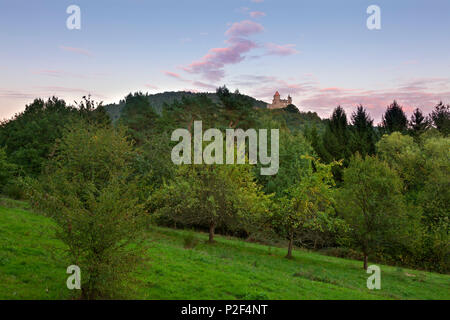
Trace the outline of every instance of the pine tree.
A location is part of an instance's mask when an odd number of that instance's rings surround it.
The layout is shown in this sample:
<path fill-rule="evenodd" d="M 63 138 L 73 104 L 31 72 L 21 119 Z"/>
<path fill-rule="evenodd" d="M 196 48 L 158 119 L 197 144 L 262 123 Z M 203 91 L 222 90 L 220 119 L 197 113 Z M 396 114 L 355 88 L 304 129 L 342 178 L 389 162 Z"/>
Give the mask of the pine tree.
<path fill-rule="evenodd" d="M 341 106 L 337 106 L 334 110 L 331 117 L 328 122 L 326 128 L 323 138 L 323 143 L 325 148 L 329 153 L 334 160 L 346 159 L 350 156 L 350 152 L 348 144 L 349 140 L 349 133 L 347 119 L 346 114 L 344 110 Z"/>
<path fill-rule="evenodd" d="M 416 108 L 413 113 L 409 122 L 410 131 L 412 136 L 416 137 L 416 138 L 425 131 L 427 130 L 430 124 L 428 117 L 425 117 L 422 112 L 419 108 Z"/>
<path fill-rule="evenodd" d="M 365 108 L 360 104 L 352 115 L 352 119 L 353 131 L 351 142 L 352 140 L 352 152 L 358 151 L 362 156 L 369 155 L 373 155 L 375 152 L 375 132 L 373 126 L 373 119 L 371 119 Z"/>
<path fill-rule="evenodd" d="M 440 132 L 446 136 L 450 133 L 450 105 L 444 105 L 441 100 L 441 102 L 437 105 L 436 105 L 430 116 L 433 122 L 433 124 Z"/>
<path fill-rule="evenodd" d="M 394 100 L 392 104 L 388 106 L 385 113 L 382 118 L 382 124 L 387 133 L 391 133 L 395 131 L 404 132 L 406 131 L 408 122 L 407 118 L 401 106 Z"/>

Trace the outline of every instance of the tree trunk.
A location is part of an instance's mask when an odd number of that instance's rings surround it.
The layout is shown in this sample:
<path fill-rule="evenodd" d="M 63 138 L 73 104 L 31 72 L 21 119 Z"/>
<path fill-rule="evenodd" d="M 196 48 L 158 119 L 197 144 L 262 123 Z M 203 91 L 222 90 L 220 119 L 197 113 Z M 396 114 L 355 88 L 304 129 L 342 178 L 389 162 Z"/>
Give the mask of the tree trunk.
<path fill-rule="evenodd" d="M 289 237 L 288 254 L 287 252 L 286 258 L 288 259 L 292 259 L 292 255 L 293 243 L 293 234 L 291 233 Z"/>
<path fill-rule="evenodd" d="M 209 231 L 209 243 L 213 243 L 214 242 L 214 238 L 215 226 L 216 228 L 215 223 L 211 222 L 210 224 Z"/>
<path fill-rule="evenodd" d="M 367 253 L 364 253 L 364 264 L 363 266 L 366 271 L 368 267 L 368 257 Z"/>

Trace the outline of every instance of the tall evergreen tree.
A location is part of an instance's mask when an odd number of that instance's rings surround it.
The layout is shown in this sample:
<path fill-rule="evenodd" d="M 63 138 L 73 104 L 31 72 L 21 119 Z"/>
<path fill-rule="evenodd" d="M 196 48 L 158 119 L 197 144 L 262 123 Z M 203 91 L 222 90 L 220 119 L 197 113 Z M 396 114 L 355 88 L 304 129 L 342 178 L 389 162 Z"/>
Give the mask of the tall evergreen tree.
<path fill-rule="evenodd" d="M 440 103 L 436 105 L 430 116 L 433 122 L 433 124 L 440 132 L 446 136 L 450 133 L 450 105 L 444 105 L 441 100 L 441 102 Z"/>
<path fill-rule="evenodd" d="M 382 118 L 382 124 L 385 130 L 389 133 L 391 133 L 395 131 L 404 132 L 406 131 L 408 122 L 407 118 L 401 106 L 394 100 L 392 104 L 388 106 Z"/>
<path fill-rule="evenodd" d="M 328 122 L 326 128 L 323 138 L 323 143 L 325 148 L 328 152 L 331 158 L 327 161 L 346 159 L 350 156 L 350 151 L 348 145 L 349 139 L 349 135 L 348 124 L 346 114 L 344 110 L 341 106 L 337 106 L 334 110 L 331 117 Z"/>
<path fill-rule="evenodd" d="M 350 134 L 346 114 L 344 110 L 340 105 L 334 109 L 331 117 L 328 121 L 326 127 L 322 140 L 323 140 L 323 147 L 324 153 L 322 157 L 324 161 L 329 163 L 336 160 L 343 160 L 344 167 L 347 166 L 351 154 L 350 141 Z M 333 166 L 333 175 L 336 182 L 339 183 L 342 181 L 342 166 Z"/>
<path fill-rule="evenodd" d="M 412 136 L 416 137 L 416 138 L 425 131 L 427 130 L 430 124 L 428 117 L 424 116 L 422 112 L 419 108 L 416 108 L 413 113 L 409 122 L 409 126 L 410 130 Z"/>
<path fill-rule="evenodd" d="M 361 105 L 359 105 L 356 111 L 352 113 L 351 121 L 353 126 L 353 132 L 351 140 L 352 142 L 352 151 L 354 152 L 358 151 L 362 156 L 369 155 L 373 155 L 375 152 L 375 139 L 376 141 L 375 132 L 373 126 L 373 119 L 371 119 L 365 108 Z"/>

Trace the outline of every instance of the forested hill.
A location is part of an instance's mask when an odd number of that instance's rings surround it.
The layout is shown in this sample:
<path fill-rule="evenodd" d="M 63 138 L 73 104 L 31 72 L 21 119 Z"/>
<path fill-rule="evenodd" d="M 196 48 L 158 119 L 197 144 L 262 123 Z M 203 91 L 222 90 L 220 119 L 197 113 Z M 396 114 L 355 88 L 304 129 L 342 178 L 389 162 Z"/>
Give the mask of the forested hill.
<path fill-rule="evenodd" d="M 145 108 L 152 108 L 155 113 L 161 115 L 163 109 L 171 109 L 175 105 L 182 106 L 185 112 L 192 108 L 192 101 L 199 101 L 203 96 L 212 103 L 206 108 L 213 113 L 215 108 L 224 107 L 224 101 L 219 97 L 217 93 L 196 93 L 185 91 L 179 91 L 177 92 L 168 92 L 153 94 L 145 94 L 139 93 L 131 94 L 126 97 L 117 104 L 113 104 L 105 105 L 105 109 L 114 122 L 121 118 L 129 118 L 131 115 L 142 114 Z M 294 105 L 290 105 L 286 108 L 273 110 L 268 110 L 266 102 L 259 100 L 247 95 L 237 93 L 231 94 L 244 104 L 240 107 L 236 106 L 238 109 L 234 110 L 235 106 L 230 108 L 231 114 L 231 118 L 238 117 L 239 109 L 243 107 L 261 111 L 257 119 L 264 115 L 268 116 L 273 120 L 278 122 L 285 123 L 288 128 L 295 130 L 301 130 L 308 126 L 310 127 L 315 126 L 320 132 L 324 127 L 324 123 L 315 112 L 300 112 L 298 108 Z M 173 112 L 180 112 L 180 109 L 170 110 Z M 132 112 L 125 112 L 131 108 L 135 110 Z M 246 114 L 252 119 L 255 115 Z"/>
<path fill-rule="evenodd" d="M 204 94 L 214 102 L 219 104 L 220 100 L 216 93 L 197 93 L 186 91 L 176 91 L 178 92 L 170 91 L 172 92 L 167 92 L 152 94 L 147 95 L 150 104 L 157 113 L 160 113 L 165 103 L 169 105 L 176 101 L 176 100 L 180 101 L 184 97 L 195 97 Z M 110 104 L 105 106 L 108 113 L 114 121 L 120 118 L 123 109 L 125 105 L 125 99 L 116 104 Z M 267 103 L 249 96 L 245 96 L 251 100 L 254 107 L 259 108 L 266 108 Z"/>

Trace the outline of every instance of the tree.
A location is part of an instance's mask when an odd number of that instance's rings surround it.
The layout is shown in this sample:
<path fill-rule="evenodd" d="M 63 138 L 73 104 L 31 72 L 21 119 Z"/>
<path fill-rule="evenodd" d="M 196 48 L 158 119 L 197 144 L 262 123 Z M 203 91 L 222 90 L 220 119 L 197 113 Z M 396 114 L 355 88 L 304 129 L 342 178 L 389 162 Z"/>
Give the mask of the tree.
<path fill-rule="evenodd" d="M 375 132 L 373 126 L 373 119 L 371 119 L 366 110 L 361 104 L 353 114 L 352 112 L 352 133 L 353 133 L 351 138 L 352 142 L 352 152 L 359 152 L 362 156 L 371 155 L 375 154 Z"/>
<path fill-rule="evenodd" d="M 264 195 L 255 181 L 249 165 L 180 165 L 175 178 L 162 186 L 154 195 L 150 202 L 156 215 L 168 216 L 173 219 L 186 225 L 200 226 L 209 229 L 209 242 L 213 243 L 216 228 L 222 227 L 228 230 L 235 230 L 240 227 L 245 230 L 249 222 L 256 219 L 256 215 L 263 214 L 268 210 L 269 197 Z"/>
<path fill-rule="evenodd" d="M 450 104 L 444 105 L 441 100 L 441 102 L 440 103 L 436 105 L 430 116 L 432 120 L 435 127 L 445 136 L 447 136 L 450 132 Z"/>
<path fill-rule="evenodd" d="M 273 214 L 273 221 L 274 227 L 279 233 L 288 239 L 288 250 L 286 258 L 292 258 L 293 245 L 296 238 L 304 229 L 313 229 L 323 231 L 323 228 L 330 227 L 333 223 L 333 209 L 331 192 L 331 188 L 334 184 L 331 169 L 331 165 L 325 165 L 307 156 L 309 160 L 309 167 L 302 171 L 300 181 L 285 190 L 286 195 L 279 199 L 279 204 L 278 209 Z"/>
<path fill-rule="evenodd" d="M 121 297 L 133 271 L 144 257 L 145 248 L 142 244 L 144 237 L 144 230 L 147 225 L 148 215 L 143 209 L 137 198 L 137 185 L 131 171 L 131 163 L 135 156 L 132 145 L 126 136 L 123 128 L 99 127 L 81 123 L 65 133 L 57 146 L 56 151 L 38 182 L 30 182 L 31 202 L 40 210 L 55 220 L 58 228 L 57 237 L 67 245 L 70 263 L 80 267 L 82 274 L 82 299 L 101 299 Z"/>
<path fill-rule="evenodd" d="M 351 155 L 350 142 L 350 134 L 346 114 L 344 110 L 341 106 L 337 106 L 334 110 L 330 119 L 328 120 L 325 131 L 323 135 L 323 148 L 324 154 L 321 155 L 324 161 L 328 163 L 334 161 L 343 160 L 343 165 L 346 166 Z M 333 171 L 334 179 L 339 183 L 342 179 L 342 168 L 339 166 L 334 166 Z"/>
<path fill-rule="evenodd" d="M 339 198 L 339 209 L 350 228 L 350 241 L 362 250 L 364 257 L 363 268 L 367 269 L 369 255 L 373 253 L 378 249 L 389 245 L 391 241 L 399 240 L 403 234 L 402 222 L 405 218 L 405 210 L 403 197 L 401 193 L 402 187 L 401 181 L 394 171 L 385 163 L 374 157 L 368 156 L 364 159 L 358 154 L 352 158 L 348 168 L 344 169 L 344 181 Z"/>
<path fill-rule="evenodd" d="M 412 136 L 416 139 L 429 128 L 430 124 L 430 122 L 428 118 L 423 115 L 422 111 L 418 108 L 416 108 L 413 113 L 409 122 L 409 126 L 410 130 Z"/>
<path fill-rule="evenodd" d="M 392 104 L 387 107 L 385 113 L 382 117 L 382 124 L 384 128 L 387 133 L 391 133 L 395 131 L 404 132 L 407 130 L 407 126 L 408 122 L 407 118 L 401 106 L 394 100 Z"/>

